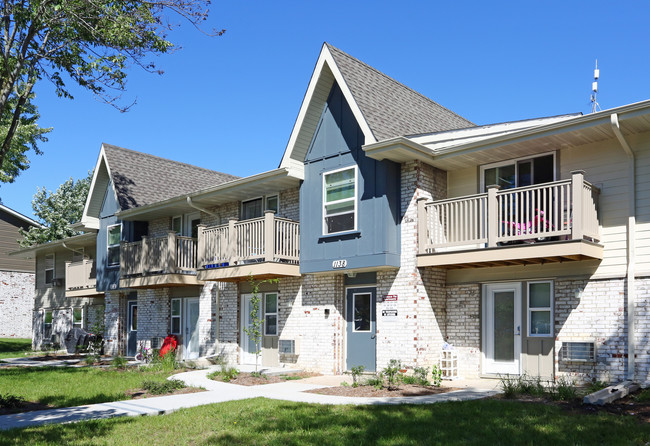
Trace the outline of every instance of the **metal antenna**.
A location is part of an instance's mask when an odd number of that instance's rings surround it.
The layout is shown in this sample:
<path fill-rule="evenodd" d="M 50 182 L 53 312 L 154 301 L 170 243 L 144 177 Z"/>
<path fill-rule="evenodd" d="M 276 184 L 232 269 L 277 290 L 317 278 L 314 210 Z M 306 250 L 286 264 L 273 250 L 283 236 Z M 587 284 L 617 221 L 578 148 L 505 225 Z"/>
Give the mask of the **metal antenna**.
<path fill-rule="evenodd" d="M 598 84 L 599 74 L 599 70 L 597 66 L 597 58 L 596 61 L 594 73 L 594 80 L 592 84 L 591 102 L 592 104 L 592 113 L 594 113 L 599 110 L 601 110 L 600 106 L 597 101 Z"/>

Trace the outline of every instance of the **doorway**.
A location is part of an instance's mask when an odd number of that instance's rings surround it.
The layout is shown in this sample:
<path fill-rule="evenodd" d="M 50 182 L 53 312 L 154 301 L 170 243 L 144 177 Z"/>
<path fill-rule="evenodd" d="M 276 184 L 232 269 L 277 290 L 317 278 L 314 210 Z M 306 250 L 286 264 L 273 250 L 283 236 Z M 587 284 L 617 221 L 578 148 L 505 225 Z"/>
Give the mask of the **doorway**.
<path fill-rule="evenodd" d="M 372 287 L 365 287 L 363 288 L 348 288 L 346 294 L 346 327 L 347 343 L 346 366 L 349 371 L 353 367 L 364 366 L 365 371 L 376 371 L 376 288 Z"/>
<path fill-rule="evenodd" d="M 254 339 L 245 331 L 252 326 L 254 319 L 253 315 L 251 315 L 251 304 L 252 294 L 242 294 L 241 299 L 241 328 L 240 361 L 241 364 L 250 364 L 255 365 L 259 357 L 255 353 L 259 350 L 261 353 L 261 344 L 256 344 Z M 260 306 L 257 313 L 257 318 L 260 319 L 260 312 L 262 303 L 260 298 Z M 263 330 L 261 326 L 259 330 Z"/>
<path fill-rule="evenodd" d="M 200 351 L 199 330 L 199 326 L 198 322 L 199 318 L 199 311 L 200 307 L 198 298 L 188 298 L 183 299 L 184 307 L 183 313 L 184 317 L 183 354 L 183 359 L 198 359 Z"/>
<path fill-rule="evenodd" d="M 136 300 L 131 301 L 127 301 L 127 312 L 127 351 L 126 355 L 131 357 L 136 355 L 137 351 L 137 322 L 138 324 L 137 313 L 138 306 Z"/>
<path fill-rule="evenodd" d="M 521 319 L 521 283 L 496 283 L 484 285 L 482 298 L 483 330 L 482 354 L 484 374 L 508 374 L 519 375 L 521 371 L 522 324 Z"/>

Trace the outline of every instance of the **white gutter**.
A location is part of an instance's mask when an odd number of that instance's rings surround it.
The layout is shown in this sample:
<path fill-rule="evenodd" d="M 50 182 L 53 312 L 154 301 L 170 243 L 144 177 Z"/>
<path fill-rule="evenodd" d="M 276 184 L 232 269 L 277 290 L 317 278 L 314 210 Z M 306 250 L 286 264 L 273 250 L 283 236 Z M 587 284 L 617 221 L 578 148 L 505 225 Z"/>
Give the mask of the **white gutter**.
<path fill-rule="evenodd" d="M 635 278 L 635 217 L 636 213 L 635 172 L 635 156 L 632 150 L 621 131 L 617 113 L 611 113 L 610 120 L 612 129 L 621 146 L 625 152 L 628 158 L 628 214 L 627 237 L 627 314 L 628 336 L 628 358 L 627 363 L 628 367 L 627 380 L 635 381 L 635 336 L 634 332 L 635 328 L 635 303 L 636 299 Z"/>
<path fill-rule="evenodd" d="M 191 197 L 187 195 L 186 200 L 187 204 L 191 207 L 207 214 L 212 216 L 216 216 L 218 215 L 204 208 L 198 206 L 193 203 Z"/>

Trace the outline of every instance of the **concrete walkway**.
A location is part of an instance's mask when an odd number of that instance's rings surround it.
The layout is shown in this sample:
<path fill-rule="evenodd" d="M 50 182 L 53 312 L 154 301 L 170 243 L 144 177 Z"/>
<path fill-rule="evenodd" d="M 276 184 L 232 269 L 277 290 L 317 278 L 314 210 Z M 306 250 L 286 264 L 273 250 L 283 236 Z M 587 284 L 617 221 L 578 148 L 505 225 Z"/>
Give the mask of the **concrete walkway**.
<path fill-rule="evenodd" d="M 287 401 L 322 404 L 341 404 L 364 405 L 389 404 L 429 404 L 445 401 L 458 401 L 483 398 L 498 393 L 498 381 L 482 380 L 444 382 L 445 385 L 462 389 L 442 394 L 411 397 L 362 398 L 324 395 L 303 392 L 306 390 L 339 385 L 341 381 L 349 380 L 349 376 L 321 376 L 299 380 L 256 386 L 243 386 L 216 381 L 208 379 L 206 375 L 217 368 L 207 369 L 176 374 L 172 378 L 183 380 L 187 385 L 206 388 L 206 392 L 166 396 L 64 408 L 28 412 L 0 416 L 0 426 L 2 430 L 54 423 L 65 423 L 125 416 L 159 415 L 173 412 L 180 409 L 222 402 L 260 397 Z M 289 373 L 285 368 L 282 373 Z"/>

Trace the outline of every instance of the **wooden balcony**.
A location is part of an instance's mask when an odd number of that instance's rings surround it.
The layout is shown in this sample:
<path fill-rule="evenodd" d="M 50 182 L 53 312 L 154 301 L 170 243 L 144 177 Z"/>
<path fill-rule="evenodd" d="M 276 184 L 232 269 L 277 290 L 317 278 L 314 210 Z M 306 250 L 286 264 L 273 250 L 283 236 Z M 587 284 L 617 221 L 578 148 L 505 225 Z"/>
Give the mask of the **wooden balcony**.
<path fill-rule="evenodd" d="M 433 266 L 447 268 L 471 268 L 497 266 L 537 264 L 595 259 L 603 259 L 598 211 L 599 190 L 585 180 L 583 171 L 572 172 L 571 179 L 538 185 L 504 190 L 499 190 L 497 186 L 490 186 L 487 193 L 427 203 L 425 199 L 418 200 L 418 267 Z"/>
<path fill-rule="evenodd" d="M 166 236 L 158 237 L 151 237 L 143 236 L 141 241 L 135 242 L 122 242 L 120 248 L 120 288 L 144 288 L 166 286 L 174 286 L 197 285 L 201 284 L 196 275 L 197 267 L 197 240 L 190 237 L 179 236 L 173 231 L 169 231 Z"/>
<path fill-rule="evenodd" d="M 66 297 L 83 297 L 103 295 L 105 293 L 96 291 L 96 264 L 94 259 L 86 259 L 76 262 L 65 262 L 65 283 L 66 281 L 65 294 Z"/>
<path fill-rule="evenodd" d="M 299 267 L 299 223 L 287 219 L 275 217 L 273 211 L 267 211 L 264 217 L 239 222 L 233 218 L 225 225 L 207 227 L 200 224 L 198 238 L 199 242 L 198 255 L 200 268 L 197 275 L 200 280 L 233 281 L 244 280 L 252 274 L 257 279 L 288 276 L 300 276 Z"/>

